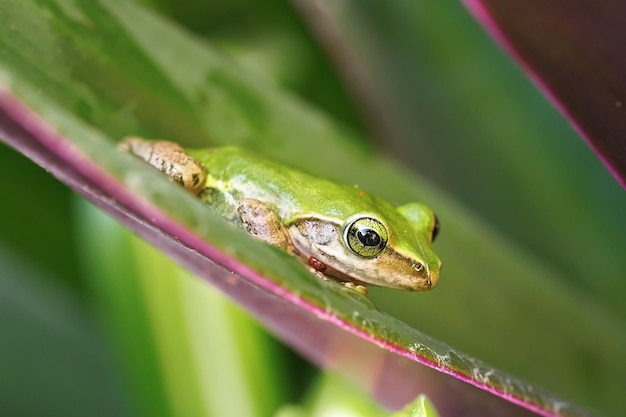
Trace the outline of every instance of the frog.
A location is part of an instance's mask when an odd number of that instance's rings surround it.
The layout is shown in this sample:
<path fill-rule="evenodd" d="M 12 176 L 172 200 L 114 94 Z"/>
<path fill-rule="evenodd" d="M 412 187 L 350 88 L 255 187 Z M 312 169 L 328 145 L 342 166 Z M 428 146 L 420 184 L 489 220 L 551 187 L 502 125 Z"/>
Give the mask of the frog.
<path fill-rule="evenodd" d="M 131 136 L 123 139 L 118 146 L 121 150 L 137 157 L 159 170 L 209 206 L 220 215 L 252 236 L 302 259 L 321 278 L 338 282 L 363 294 L 367 294 L 367 285 L 411 291 L 423 291 L 433 289 L 438 284 L 441 262 L 433 249 L 433 243 L 440 229 L 438 218 L 425 203 L 411 202 L 397 206 L 358 187 L 339 183 L 306 173 L 241 147 L 229 146 L 201 149 L 185 149 L 175 142 L 163 140 L 152 140 Z"/>

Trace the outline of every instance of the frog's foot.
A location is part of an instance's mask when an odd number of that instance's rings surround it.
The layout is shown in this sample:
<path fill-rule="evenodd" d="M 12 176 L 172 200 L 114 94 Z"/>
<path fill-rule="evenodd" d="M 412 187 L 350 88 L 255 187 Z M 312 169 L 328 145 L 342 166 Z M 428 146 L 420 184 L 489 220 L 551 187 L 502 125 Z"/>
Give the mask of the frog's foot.
<path fill-rule="evenodd" d="M 328 281 L 333 281 L 339 283 L 345 287 L 353 290 L 358 292 L 363 295 L 367 295 L 368 291 L 366 287 L 362 285 L 356 284 L 350 281 L 342 281 L 330 278 L 323 273 L 327 270 L 327 265 L 314 257 L 309 257 L 308 262 L 311 272 L 313 273 L 322 279 Z"/>
<path fill-rule="evenodd" d="M 173 181 L 178 183 L 197 196 L 205 187 L 207 176 L 204 166 L 202 163 L 188 155 L 186 151 L 179 145 L 173 142 L 165 141 L 151 141 L 136 137 L 126 137 L 118 146 L 119 150 L 129 153 L 142 159 L 151 165 L 164 173 Z"/>
<path fill-rule="evenodd" d="M 349 288 L 363 295 L 367 295 L 368 294 L 368 290 L 365 286 L 357 284 L 356 283 L 347 281 L 349 282 L 342 282 L 342 285 L 347 288 Z"/>
<path fill-rule="evenodd" d="M 273 206 L 255 199 L 242 199 L 239 203 L 237 210 L 239 218 L 244 229 L 251 235 L 270 244 L 278 247 L 288 252 L 295 253 L 295 249 L 292 244 L 281 221 Z"/>

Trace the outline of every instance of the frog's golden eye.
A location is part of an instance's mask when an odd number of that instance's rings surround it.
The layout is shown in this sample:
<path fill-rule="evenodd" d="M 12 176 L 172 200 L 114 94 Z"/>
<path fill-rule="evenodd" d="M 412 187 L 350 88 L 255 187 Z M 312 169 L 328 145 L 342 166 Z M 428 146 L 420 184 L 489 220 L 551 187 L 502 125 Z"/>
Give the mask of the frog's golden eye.
<path fill-rule="evenodd" d="M 435 239 L 439 233 L 440 229 L 440 223 L 436 215 L 434 215 L 434 222 L 433 229 L 431 233 L 431 242 L 434 242 Z"/>
<path fill-rule="evenodd" d="M 349 248 L 355 253 L 363 257 L 370 258 L 377 256 L 383 251 L 387 244 L 388 238 L 388 234 L 386 229 L 382 223 L 375 219 L 367 217 L 363 217 L 355 220 L 346 228 L 345 239 Z"/>

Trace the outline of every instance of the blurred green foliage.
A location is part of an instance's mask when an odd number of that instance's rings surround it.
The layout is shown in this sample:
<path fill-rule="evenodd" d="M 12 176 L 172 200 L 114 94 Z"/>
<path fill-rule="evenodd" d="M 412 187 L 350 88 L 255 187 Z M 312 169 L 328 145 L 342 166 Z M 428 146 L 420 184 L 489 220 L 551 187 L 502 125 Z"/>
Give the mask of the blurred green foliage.
<path fill-rule="evenodd" d="M 6 241 L 1 241 L 0 247 L 0 402 L 2 416 L 38 416 L 42 415 L 63 417 L 96 416 L 131 416 L 127 397 L 120 384 L 119 366 L 112 360 L 106 339 L 94 326 L 94 320 L 87 305 L 58 281 L 54 268 L 44 269 L 46 265 L 21 254 Z"/>
<path fill-rule="evenodd" d="M 626 307 L 620 298 L 625 289 L 626 258 L 622 255 L 626 242 L 626 196 L 591 152 L 513 63 L 498 50 L 458 4 L 422 1 L 388 3 L 367 0 L 347 2 L 331 10 L 371 73 L 390 116 L 399 128 L 396 135 L 376 142 L 465 204 L 483 220 L 535 258 L 561 272 L 561 288 L 590 302 L 582 308 L 597 308 L 623 323 Z M 104 346 L 99 327 L 89 314 L 100 294 L 92 294 L 94 286 L 79 250 L 79 228 L 71 192 L 51 176 L 10 149 L 0 145 L 2 209 L 0 220 L 1 277 L 10 277 L 24 284 L 19 296 L 41 309 L 33 321 L 27 309 L 13 308 L 10 281 L 0 280 L 0 294 L 7 295 L 0 305 L 0 336 L 2 351 L 0 367 L 6 370 L 0 405 L 31 391 L 51 415 L 123 415 L 131 409 L 121 393 L 129 387 L 117 370 L 101 378 L 102 369 L 115 368 L 115 358 Z M 337 78 L 294 11 L 284 2 L 156 0 L 144 2 L 204 38 L 251 70 L 319 107 L 354 130 L 363 129 Z M 383 309 L 436 337 L 470 352 L 482 352 L 471 325 L 463 333 L 444 324 L 461 318 L 468 306 L 449 305 L 436 294 L 424 302 L 433 305 L 431 318 L 416 314 L 411 304 L 423 302 L 416 295 L 381 289 L 372 291 L 372 296 Z M 59 382 L 49 376 L 63 374 L 74 384 L 73 396 L 86 400 L 78 404 L 58 390 L 50 391 Z M 591 387 L 599 378 L 592 356 L 581 350 L 579 366 L 586 369 Z M 50 333 L 50 321 L 68 325 L 76 337 L 59 338 L 61 331 Z M 25 401 L 12 403 L 18 415 L 38 415 Z M 63 360 L 45 362 L 40 351 L 17 348 L 42 346 L 52 359 L 64 354 Z M 476 303 L 492 303 L 494 316 L 499 314 L 497 298 Z M 173 405 L 155 402 L 154 410 L 170 410 Z M 41 366 L 28 366 L 31 358 L 42 358 Z M 161 386 L 145 393 L 147 398 L 166 388 Z M 527 310 L 518 314 L 532 314 L 533 300 L 528 300 Z M 303 386 L 309 378 L 305 367 L 305 377 L 295 379 Z M 38 281 L 46 282 L 42 290 L 33 289 Z M 500 352 L 506 356 L 524 355 L 520 352 Z M 136 363 L 126 358 L 126 371 Z M 490 239 L 491 235 L 478 235 L 472 239 Z M 615 388 L 598 385 L 596 389 L 606 391 Z M 14 383 L 21 372 L 25 383 Z M 297 370 L 303 364 L 290 357 Z M 100 395 L 93 394 L 95 388 L 104 386 Z M 159 378 L 158 368 L 147 373 Z M 7 265 L 28 266 L 6 270 Z M 71 360 L 82 355 L 90 360 Z M 526 268 L 521 256 L 519 269 Z M 527 362 L 520 360 L 521 373 Z M 442 236 L 447 232 L 444 218 Z"/>
<path fill-rule="evenodd" d="M 238 415 L 245 416 L 271 416 L 286 400 L 297 400 L 298 386 L 278 382 L 306 377 L 301 367 L 288 368 L 295 363 L 293 355 L 272 338 L 247 314 L 220 293 L 181 268 L 163 254 L 93 207 L 83 203 L 79 205 L 78 216 L 81 227 L 82 253 L 86 274 L 94 291 L 94 301 L 118 352 L 118 356 L 128 377 L 134 405 L 139 415 L 204 416 Z"/>
<path fill-rule="evenodd" d="M 0 178 L 0 192 L 3 196 L 0 220 L 0 242 L 18 255 L 31 262 L 47 274 L 50 278 L 61 280 L 63 284 L 80 293 L 84 286 L 79 273 L 76 243 L 72 236 L 76 233 L 72 213 L 72 192 L 63 184 L 35 165 L 24 156 L 8 147 L 0 144 L 0 163 L 2 167 Z"/>

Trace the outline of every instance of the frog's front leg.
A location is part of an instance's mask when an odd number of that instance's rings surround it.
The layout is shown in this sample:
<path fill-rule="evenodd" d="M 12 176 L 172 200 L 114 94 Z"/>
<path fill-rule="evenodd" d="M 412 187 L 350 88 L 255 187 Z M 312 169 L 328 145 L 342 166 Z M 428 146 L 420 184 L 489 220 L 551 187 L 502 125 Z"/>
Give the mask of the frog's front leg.
<path fill-rule="evenodd" d="M 324 273 L 327 269 L 327 265 L 326 265 L 315 257 L 308 257 L 308 263 L 313 273 L 322 279 L 328 281 L 332 280 Z M 367 295 L 368 291 L 366 287 L 362 285 L 349 281 L 344 281 L 333 279 L 333 281 L 337 282 L 344 286 L 360 293 L 363 295 Z"/>
<path fill-rule="evenodd" d="M 273 206 L 256 199 L 243 199 L 238 203 L 237 212 L 243 228 L 250 234 L 255 237 L 268 243 L 278 247 L 290 253 L 295 254 L 295 249 L 278 215 Z"/>
<path fill-rule="evenodd" d="M 178 183 L 197 196 L 205 187 L 207 176 L 204 166 L 202 163 L 188 155 L 186 151 L 179 145 L 173 142 L 165 141 L 150 141 L 136 137 L 127 137 L 118 145 L 120 149 L 144 160 L 167 175 L 172 180 Z"/>

